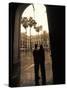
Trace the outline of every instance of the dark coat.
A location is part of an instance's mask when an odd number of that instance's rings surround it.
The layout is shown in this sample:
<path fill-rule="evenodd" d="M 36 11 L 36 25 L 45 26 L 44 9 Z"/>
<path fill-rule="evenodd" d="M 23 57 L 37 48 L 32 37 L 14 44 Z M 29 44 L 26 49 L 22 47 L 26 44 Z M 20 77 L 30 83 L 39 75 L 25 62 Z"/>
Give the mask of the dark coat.
<path fill-rule="evenodd" d="M 44 63 L 45 59 L 44 53 L 44 49 L 42 48 L 40 48 L 39 51 L 39 61 L 40 63 Z"/>

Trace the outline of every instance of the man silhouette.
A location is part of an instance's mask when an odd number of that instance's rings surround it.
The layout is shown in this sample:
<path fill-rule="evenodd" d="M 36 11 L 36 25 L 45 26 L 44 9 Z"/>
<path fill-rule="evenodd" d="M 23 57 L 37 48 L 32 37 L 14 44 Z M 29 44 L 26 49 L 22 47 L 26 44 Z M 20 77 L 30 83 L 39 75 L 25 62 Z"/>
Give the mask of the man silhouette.
<path fill-rule="evenodd" d="M 34 61 L 34 65 L 35 77 L 35 85 L 39 85 L 39 57 L 38 53 L 37 44 L 35 44 L 35 48 L 33 52 Z"/>
<path fill-rule="evenodd" d="M 44 53 L 44 49 L 42 45 L 40 45 L 39 54 L 39 61 L 41 72 L 42 84 L 43 85 L 47 84 L 46 83 L 46 79 L 45 70 L 45 58 Z"/>

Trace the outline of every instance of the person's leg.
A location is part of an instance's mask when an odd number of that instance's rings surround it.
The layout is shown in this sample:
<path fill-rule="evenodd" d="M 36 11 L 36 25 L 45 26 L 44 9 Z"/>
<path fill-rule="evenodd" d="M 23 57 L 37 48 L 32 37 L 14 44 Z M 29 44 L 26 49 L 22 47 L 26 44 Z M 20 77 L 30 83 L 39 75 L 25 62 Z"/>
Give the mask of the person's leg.
<path fill-rule="evenodd" d="M 40 65 L 41 69 L 41 73 L 42 81 L 42 85 L 46 85 L 46 78 L 45 67 L 44 63 L 41 63 Z"/>
<path fill-rule="evenodd" d="M 35 85 L 39 85 L 39 64 L 35 64 L 34 68 L 35 66 Z"/>

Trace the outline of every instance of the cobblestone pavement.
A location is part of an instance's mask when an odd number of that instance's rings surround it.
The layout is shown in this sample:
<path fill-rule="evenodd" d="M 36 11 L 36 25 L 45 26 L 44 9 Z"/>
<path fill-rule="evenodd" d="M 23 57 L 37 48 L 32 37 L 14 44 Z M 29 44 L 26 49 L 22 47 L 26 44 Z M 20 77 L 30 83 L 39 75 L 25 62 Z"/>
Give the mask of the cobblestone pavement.
<path fill-rule="evenodd" d="M 22 52 L 21 50 L 20 54 L 21 62 L 21 79 L 20 77 L 21 81 L 21 86 L 34 86 L 35 85 L 34 78 L 34 67 L 33 56 L 31 52 Z M 46 81 L 47 79 L 46 83 L 49 84 L 47 85 L 52 84 L 52 64 L 51 60 L 50 53 L 46 51 L 45 54 L 45 62 L 46 76 Z M 41 80 L 40 78 L 40 82 L 41 84 Z M 40 72 L 39 74 L 41 75 Z"/>

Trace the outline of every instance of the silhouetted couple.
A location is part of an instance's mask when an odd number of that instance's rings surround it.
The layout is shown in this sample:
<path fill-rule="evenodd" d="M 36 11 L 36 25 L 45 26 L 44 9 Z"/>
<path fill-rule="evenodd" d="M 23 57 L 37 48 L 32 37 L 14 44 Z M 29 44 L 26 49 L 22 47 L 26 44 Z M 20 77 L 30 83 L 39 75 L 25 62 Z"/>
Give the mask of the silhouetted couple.
<path fill-rule="evenodd" d="M 35 48 L 33 52 L 34 61 L 34 65 L 35 75 L 35 85 L 39 85 L 39 65 L 40 67 L 41 73 L 42 85 L 45 85 L 46 83 L 45 68 L 45 61 L 44 50 L 42 45 L 40 45 L 40 49 L 37 49 L 38 45 L 37 47 L 37 44 L 35 44 Z"/>

